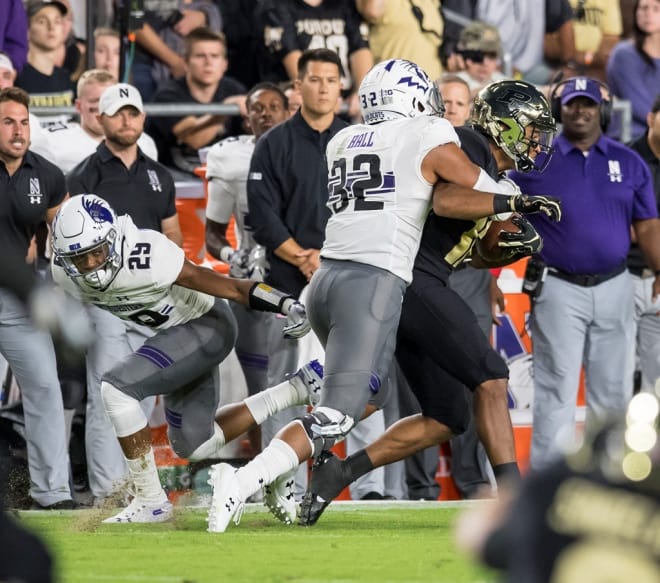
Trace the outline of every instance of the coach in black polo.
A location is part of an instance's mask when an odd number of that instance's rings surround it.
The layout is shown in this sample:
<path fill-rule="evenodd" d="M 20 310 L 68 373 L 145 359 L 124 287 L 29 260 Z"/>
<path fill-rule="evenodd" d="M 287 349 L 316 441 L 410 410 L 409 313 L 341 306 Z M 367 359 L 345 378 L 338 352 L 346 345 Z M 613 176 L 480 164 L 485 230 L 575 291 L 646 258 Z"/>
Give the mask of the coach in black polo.
<path fill-rule="evenodd" d="M 69 485 L 68 456 L 62 395 L 58 379 L 54 349 L 51 339 L 45 332 L 36 330 L 32 324 L 24 306 L 5 289 L 0 289 L 0 351 L 7 361 L 21 389 L 24 414 L 30 484 L 30 495 L 39 508 L 74 508 Z M 40 156 L 29 151 L 30 133 L 28 114 L 29 95 L 20 88 L 7 88 L 0 91 L 0 247 L 4 252 L 25 259 L 32 238 L 39 224 L 44 221 L 51 222 L 60 205 L 67 195 L 64 177 L 60 170 Z"/>
<path fill-rule="evenodd" d="M 134 86 L 121 83 L 108 87 L 100 97 L 98 118 L 104 132 L 105 138 L 94 153 L 77 165 L 66 178 L 71 196 L 84 193 L 93 193 L 107 200 L 118 214 L 129 214 L 138 227 L 162 232 L 180 245 L 182 240 L 176 212 L 174 182 L 166 168 L 143 153 L 136 143 L 144 130 L 145 114 L 140 93 Z"/>
<path fill-rule="evenodd" d="M 142 100 L 139 92 L 133 85 L 117 84 L 107 87 L 100 97 L 98 118 L 105 137 L 95 152 L 73 169 L 67 178 L 70 194 L 74 196 L 83 193 L 93 193 L 107 200 L 117 213 L 130 215 L 138 227 L 160 231 L 180 246 L 183 239 L 176 214 L 174 181 L 165 167 L 145 155 L 136 143 L 142 133 L 145 119 Z M 95 499 L 99 502 L 113 493 L 117 485 L 125 481 L 127 474 L 126 464 L 103 405 L 100 389 L 102 375 L 118 360 L 139 348 L 150 335 L 144 327 L 124 322 L 106 311 L 92 306 L 90 313 L 94 327 L 98 330 L 97 341 L 87 355 L 87 399 L 86 449 L 90 489 Z"/>

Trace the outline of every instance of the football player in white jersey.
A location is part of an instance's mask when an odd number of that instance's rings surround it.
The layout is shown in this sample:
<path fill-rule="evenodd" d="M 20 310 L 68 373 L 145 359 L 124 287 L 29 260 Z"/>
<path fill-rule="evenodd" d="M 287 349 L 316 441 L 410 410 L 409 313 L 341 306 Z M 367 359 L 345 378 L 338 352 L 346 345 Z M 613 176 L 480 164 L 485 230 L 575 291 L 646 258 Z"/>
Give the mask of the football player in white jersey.
<path fill-rule="evenodd" d="M 83 73 L 77 83 L 77 98 L 74 105 L 80 116 L 80 123 L 73 122 L 52 124 L 46 130 L 51 161 L 59 166 L 66 175 L 76 166 L 94 152 L 104 137 L 104 132 L 98 117 L 99 112 L 98 107 L 100 96 L 106 88 L 117 83 L 115 77 L 106 70 L 98 69 L 90 69 Z M 152 159 L 157 160 L 158 154 L 154 140 L 143 131 L 138 139 L 137 144 L 144 153 Z"/>
<path fill-rule="evenodd" d="M 246 184 L 252 155 L 256 142 L 266 131 L 288 118 L 287 96 L 275 83 L 264 82 L 257 84 L 249 90 L 246 96 L 247 116 L 244 121 L 253 134 L 227 138 L 214 145 L 209 151 L 206 163 L 206 177 L 208 181 L 208 199 L 206 209 L 206 249 L 214 257 L 229 264 L 231 277 L 263 280 L 268 267 L 265 249 L 254 241 L 250 225 Z M 252 395 L 267 387 L 269 351 L 269 336 L 265 331 L 273 320 L 269 315 L 232 302 L 231 307 L 237 320 L 238 334 L 235 349 L 246 380 L 248 394 Z M 232 214 L 235 218 L 235 232 L 237 240 L 237 249 L 233 248 L 227 238 L 228 225 Z M 250 435 L 253 451 L 257 452 L 261 450 L 260 430 Z"/>
<path fill-rule="evenodd" d="M 387 374 L 393 354 L 403 295 L 412 275 L 412 267 L 429 210 L 451 218 L 476 219 L 507 211 L 558 213 L 558 205 L 546 197 L 508 196 L 500 193 L 502 188 L 461 151 L 456 133 L 449 122 L 441 118 L 443 107 L 437 88 L 417 65 L 409 61 L 392 60 L 379 63 L 365 77 L 358 91 L 365 123 L 351 126 L 339 132 L 328 144 L 329 194 L 328 205 L 332 213 L 321 253 L 321 266 L 313 275 L 309 290 L 310 323 L 326 349 L 325 372 L 321 400 L 312 412 L 284 427 L 258 457 L 238 470 L 227 464 L 212 466 L 211 479 L 214 491 L 208 522 L 210 532 L 224 532 L 233 517 L 236 523 L 246 498 L 312 456 L 316 457 L 346 435 L 366 411 L 382 396 L 381 385 Z M 443 188 L 433 189 L 439 181 Z"/>
<path fill-rule="evenodd" d="M 172 508 L 158 478 L 147 420 L 139 402 L 147 396 L 163 394 L 170 442 L 177 455 L 194 460 L 213 458 L 224 444 L 279 410 L 314 400 L 314 392 L 320 390 L 320 373 L 313 362 L 304 366 L 287 381 L 247 399 L 242 403 L 223 407 L 214 420 L 219 398 L 217 366 L 232 350 L 236 335 L 235 319 L 224 298 L 249 305 L 254 309 L 281 313 L 288 318 L 283 333 L 294 339 L 306 334 L 309 328 L 304 307 L 294 298 L 262 283 L 229 278 L 185 260 L 183 250 L 161 233 L 136 227 L 128 215 L 117 217 L 106 201 L 94 195 L 85 194 L 71 198 L 60 209 L 53 223 L 53 277 L 66 291 L 119 317 L 150 328 L 156 333 L 137 350 L 117 363 L 103 377 L 101 390 L 105 407 L 126 458 L 135 494 L 130 505 L 105 522 L 160 522 L 171 517 Z"/>

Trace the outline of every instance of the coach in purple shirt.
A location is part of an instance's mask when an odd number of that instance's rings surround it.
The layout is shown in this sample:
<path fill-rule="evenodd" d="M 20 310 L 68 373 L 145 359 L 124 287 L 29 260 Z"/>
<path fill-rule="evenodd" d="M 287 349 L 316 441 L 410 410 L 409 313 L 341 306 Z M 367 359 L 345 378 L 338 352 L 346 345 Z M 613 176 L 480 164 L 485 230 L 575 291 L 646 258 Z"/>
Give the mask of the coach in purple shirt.
<path fill-rule="evenodd" d="M 562 200 L 562 221 L 554 224 L 540 216 L 529 217 L 545 241 L 541 257 L 548 266 L 548 276 L 533 306 L 531 321 L 534 361 L 534 412 L 531 464 L 535 469 L 544 466 L 559 453 L 557 437 L 572 437 L 580 370 L 584 364 L 587 389 L 587 420 L 623 410 L 632 394 L 634 362 L 634 306 L 632 281 L 626 267 L 626 259 L 631 240 L 631 229 L 656 275 L 652 291 L 656 297 L 660 292 L 660 227 L 651 177 L 645 162 L 629 148 L 603 135 L 601 127 L 607 123 L 608 104 L 602 97 L 599 82 L 579 76 L 566 82 L 556 105 L 561 112 L 562 132 L 555 141 L 555 151 L 544 173 L 511 174 L 524 193 L 554 195 Z"/>

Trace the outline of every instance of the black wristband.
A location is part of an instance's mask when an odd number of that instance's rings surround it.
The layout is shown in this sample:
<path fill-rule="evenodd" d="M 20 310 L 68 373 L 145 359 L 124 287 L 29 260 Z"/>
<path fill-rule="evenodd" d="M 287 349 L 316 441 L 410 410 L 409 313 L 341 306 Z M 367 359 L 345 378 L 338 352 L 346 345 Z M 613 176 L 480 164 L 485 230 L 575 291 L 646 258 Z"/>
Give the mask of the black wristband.
<path fill-rule="evenodd" d="M 295 301 L 295 298 L 262 282 L 255 282 L 249 290 L 249 307 L 256 310 L 275 313 L 283 313 L 283 307 L 287 299 Z"/>
<path fill-rule="evenodd" d="M 654 275 L 655 273 L 655 277 L 656 277 L 660 276 L 660 269 L 656 270 L 655 269 Z"/>
<path fill-rule="evenodd" d="M 504 213 L 511 212 L 515 210 L 512 204 L 512 197 L 508 195 L 500 194 L 494 194 L 493 203 L 493 214 L 499 214 Z"/>

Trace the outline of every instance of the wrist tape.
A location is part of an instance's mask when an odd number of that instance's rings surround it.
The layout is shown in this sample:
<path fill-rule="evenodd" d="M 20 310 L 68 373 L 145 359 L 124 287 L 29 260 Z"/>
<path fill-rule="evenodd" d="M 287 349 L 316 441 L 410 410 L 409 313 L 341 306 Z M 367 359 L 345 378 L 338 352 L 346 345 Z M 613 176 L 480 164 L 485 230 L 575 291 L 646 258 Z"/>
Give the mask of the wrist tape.
<path fill-rule="evenodd" d="M 268 312 L 286 314 L 289 308 L 296 300 L 290 295 L 276 289 L 262 282 L 255 282 L 250 289 L 249 294 L 249 307 L 256 310 Z"/>

